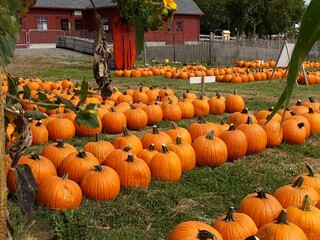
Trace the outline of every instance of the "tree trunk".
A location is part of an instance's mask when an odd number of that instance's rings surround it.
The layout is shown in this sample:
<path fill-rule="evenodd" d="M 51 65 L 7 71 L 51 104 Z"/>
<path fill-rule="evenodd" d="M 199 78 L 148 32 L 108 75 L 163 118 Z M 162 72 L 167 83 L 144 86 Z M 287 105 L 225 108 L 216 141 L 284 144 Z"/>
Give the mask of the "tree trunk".
<path fill-rule="evenodd" d="M 1 138 L 0 145 L 0 240 L 5 240 L 7 237 L 7 194 L 6 175 L 5 170 L 6 166 L 5 147 L 5 129 L 4 114 L 3 95 L 2 88 L 0 88 L 0 135 L 2 139 Z"/>

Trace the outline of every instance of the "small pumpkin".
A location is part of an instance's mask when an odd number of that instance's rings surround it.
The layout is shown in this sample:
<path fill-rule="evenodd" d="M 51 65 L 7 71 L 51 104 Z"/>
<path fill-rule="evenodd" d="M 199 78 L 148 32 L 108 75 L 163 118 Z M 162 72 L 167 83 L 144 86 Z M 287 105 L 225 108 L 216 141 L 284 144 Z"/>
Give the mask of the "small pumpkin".
<path fill-rule="evenodd" d="M 108 133 L 113 134 L 121 133 L 122 131 L 123 125 L 125 125 L 127 124 L 127 120 L 125 114 L 121 111 L 115 111 L 117 110 L 113 107 L 111 107 L 109 111 L 103 115 L 102 120 L 101 118 L 102 124 L 102 129 Z"/>
<path fill-rule="evenodd" d="M 137 154 L 137 157 L 142 159 L 143 160 L 149 165 L 150 162 L 153 156 L 157 153 L 159 152 L 156 149 L 155 151 L 155 147 L 153 143 L 151 143 L 148 148 L 146 148 L 141 151 Z"/>
<path fill-rule="evenodd" d="M 124 113 L 126 117 L 127 121 L 127 125 L 128 129 L 133 130 L 143 129 L 143 128 L 147 126 L 148 120 L 148 116 L 146 112 L 140 108 L 136 108 L 133 104 L 130 104 L 130 109 L 126 110 Z"/>
<path fill-rule="evenodd" d="M 133 154 L 137 154 L 144 148 L 143 145 L 142 140 L 141 142 L 140 138 L 133 134 L 130 134 L 128 129 L 126 125 L 124 125 L 123 128 L 123 136 L 119 136 L 114 139 L 112 143 L 115 149 L 121 149 L 127 146 L 131 146 L 131 152 L 135 153 Z"/>
<path fill-rule="evenodd" d="M 192 141 L 194 141 L 197 137 L 202 136 L 206 136 L 209 132 L 213 130 L 214 131 L 214 135 L 217 137 L 220 135 L 221 131 L 220 127 L 219 125 L 212 122 L 206 121 L 205 118 L 201 117 L 198 117 L 196 122 L 191 123 L 188 128 L 187 130 L 188 130 L 191 136 Z"/>
<path fill-rule="evenodd" d="M 30 126 L 30 127 L 32 134 L 32 144 L 37 145 L 42 145 L 46 144 L 49 138 L 49 134 L 47 129 L 46 126 L 43 125 L 41 120 L 40 120 L 35 123 L 31 123 Z"/>
<path fill-rule="evenodd" d="M 191 136 L 189 132 L 186 128 L 182 127 L 179 127 L 176 122 L 171 121 L 170 125 L 171 123 L 172 128 L 166 131 L 167 134 L 171 137 L 172 141 L 175 141 L 178 135 L 179 136 L 180 136 L 182 140 L 183 141 L 188 143 L 191 144 L 192 142 Z"/>
<path fill-rule="evenodd" d="M 226 105 L 226 111 L 227 113 L 240 112 L 243 108 L 244 110 L 245 105 L 244 100 L 241 96 L 237 94 L 236 89 L 233 94 L 227 96 L 226 99 L 225 103 Z"/>
<path fill-rule="evenodd" d="M 152 132 L 149 132 L 143 135 L 141 139 L 141 140 L 143 147 L 144 148 L 148 148 L 149 145 L 153 143 L 155 147 L 155 151 L 156 150 L 160 152 L 162 149 L 162 144 L 167 144 L 172 142 L 173 141 L 171 137 L 166 132 L 160 131 L 159 130 L 157 126 L 158 125 L 153 125 L 152 130 Z"/>
<path fill-rule="evenodd" d="M 69 139 L 73 138 L 75 135 L 75 127 L 72 121 L 68 119 L 64 118 L 57 118 L 48 122 L 47 127 L 47 128 L 49 135 L 49 139 L 53 141 L 55 141 L 58 139 L 63 139 L 61 140 Z"/>
<path fill-rule="evenodd" d="M 293 183 L 301 176 L 305 177 L 304 178 L 304 180 L 302 184 L 306 186 L 314 188 L 320 195 L 320 174 L 316 174 L 314 168 L 308 163 L 307 162 L 306 167 L 309 173 L 302 173 L 295 176 L 292 182 Z"/>

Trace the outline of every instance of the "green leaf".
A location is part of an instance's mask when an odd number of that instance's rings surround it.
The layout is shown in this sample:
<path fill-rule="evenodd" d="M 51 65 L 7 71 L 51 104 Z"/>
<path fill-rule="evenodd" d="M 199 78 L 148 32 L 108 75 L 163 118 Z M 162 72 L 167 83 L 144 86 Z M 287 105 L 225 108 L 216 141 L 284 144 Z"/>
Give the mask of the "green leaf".
<path fill-rule="evenodd" d="M 87 97 L 88 93 L 89 86 L 87 81 L 84 78 L 81 84 L 80 90 L 75 90 L 75 94 L 80 97 L 80 99 L 76 107 L 78 107 L 82 105 L 85 101 Z"/>
<path fill-rule="evenodd" d="M 84 125 L 93 128 L 97 128 L 99 127 L 99 123 L 97 115 L 89 112 L 78 112 L 76 118 L 75 117 L 76 122 L 80 125 Z"/>
<path fill-rule="evenodd" d="M 96 103 L 90 103 L 86 105 L 86 110 L 92 110 L 96 108 Z"/>
<path fill-rule="evenodd" d="M 34 206 L 35 198 L 37 187 L 34 177 L 28 164 L 22 164 L 20 165 L 16 165 L 15 170 L 16 168 L 17 176 L 17 192 L 16 192 L 19 203 L 29 222 L 32 220 L 32 216 L 34 211 Z"/>
<path fill-rule="evenodd" d="M 289 65 L 288 69 L 288 73 L 287 84 L 282 94 L 278 100 L 270 117 L 271 118 L 281 107 L 286 108 L 289 104 L 290 99 L 295 85 L 297 76 L 299 72 L 303 62 L 314 44 L 320 39 L 320 16 L 319 12 L 320 6 L 320 1 L 316 0 L 312 0 L 309 5 L 302 19 L 298 37 L 292 55 Z"/>
<path fill-rule="evenodd" d="M 75 112 L 77 112 L 77 110 L 75 106 L 68 100 L 58 95 L 56 96 L 57 100 L 56 103 L 58 104 L 62 103 L 68 108 L 74 111 Z"/>
<path fill-rule="evenodd" d="M 136 42 L 135 40 L 137 52 L 139 55 L 142 52 L 144 44 L 144 28 L 145 28 L 144 24 L 139 17 L 135 16 L 132 17 L 135 34 L 135 36 Z"/>
<path fill-rule="evenodd" d="M 18 97 L 18 96 L 20 92 L 20 88 L 17 86 L 19 86 L 18 81 L 18 77 L 14 78 L 8 73 L 7 72 L 8 89 L 8 93 L 12 95 L 13 96 Z M 18 102 L 17 99 L 14 98 L 10 96 L 7 96 L 6 100 L 6 104 L 9 105 L 13 105 Z"/>
<path fill-rule="evenodd" d="M 30 88 L 26 85 L 24 85 L 23 88 L 24 94 L 23 95 L 23 99 L 30 99 L 31 97 L 31 92 Z"/>

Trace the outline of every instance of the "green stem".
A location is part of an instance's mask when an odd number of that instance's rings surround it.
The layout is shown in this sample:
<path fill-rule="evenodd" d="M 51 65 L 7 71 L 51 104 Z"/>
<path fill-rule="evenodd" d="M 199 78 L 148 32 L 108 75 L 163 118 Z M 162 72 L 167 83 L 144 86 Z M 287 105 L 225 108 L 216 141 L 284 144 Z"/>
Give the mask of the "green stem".
<path fill-rule="evenodd" d="M 84 150 L 79 150 L 78 155 L 76 155 L 80 158 L 86 159 L 87 157 L 87 156 Z"/>
<path fill-rule="evenodd" d="M 176 138 L 176 143 L 175 141 L 176 145 L 182 145 L 182 140 L 180 135 L 179 134 Z"/>
<path fill-rule="evenodd" d="M 309 195 L 307 195 L 309 194 L 305 195 L 301 206 L 300 207 L 301 210 L 306 211 L 310 211 L 311 209 L 311 199 Z"/>
<path fill-rule="evenodd" d="M 212 233 L 207 230 L 198 230 L 198 233 L 197 238 L 201 240 L 211 239 L 214 240 L 218 239 L 212 234 Z"/>
<path fill-rule="evenodd" d="M 292 187 L 295 188 L 301 188 L 302 184 L 303 184 L 304 178 L 305 177 L 301 176 L 293 183 Z"/>
<path fill-rule="evenodd" d="M 280 213 L 276 222 L 278 224 L 287 224 L 288 226 L 289 222 L 287 219 L 287 212 L 284 208 Z"/>
<path fill-rule="evenodd" d="M 170 152 L 169 151 L 166 145 L 166 144 L 163 143 L 162 146 L 162 153 L 166 154 Z"/>
<path fill-rule="evenodd" d="M 64 143 L 62 139 L 58 139 L 56 140 L 57 144 L 56 147 L 59 148 L 64 148 Z"/>
<path fill-rule="evenodd" d="M 153 125 L 152 129 L 152 133 L 155 134 L 159 134 L 159 131 L 157 125 Z"/>
<path fill-rule="evenodd" d="M 36 160 L 40 160 L 40 156 L 39 155 L 35 153 L 31 153 L 30 155 L 31 159 Z"/>
<path fill-rule="evenodd" d="M 234 207 L 230 207 L 227 213 L 225 218 L 223 220 L 226 222 L 235 222 L 234 216 L 233 215 Z"/>
<path fill-rule="evenodd" d="M 100 165 L 94 165 L 95 171 L 98 172 L 102 172 L 103 170 L 102 166 Z"/>
<path fill-rule="evenodd" d="M 214 135 L 214 130 L 212 130 L 207 134 L 206 139 L 211 140 L 213 139 Z"/>
<path fill-rule="evenodd" d="M 127 162 L 134 162 L 134 155 L 131 153 L 130 153 L 127 158 Z"/>
<path fill-rule="evenodd" d="M 123 125 L 123 136 L 126 137 L 130 136 L 130 135 L 129 131 L 126 125 Z"/>
<path fill-rule="evenodd" d="M 314 169 L 308 162 L 306 165 L 308 172 L 308 176 L 311 177 L 315 177 Z"/>

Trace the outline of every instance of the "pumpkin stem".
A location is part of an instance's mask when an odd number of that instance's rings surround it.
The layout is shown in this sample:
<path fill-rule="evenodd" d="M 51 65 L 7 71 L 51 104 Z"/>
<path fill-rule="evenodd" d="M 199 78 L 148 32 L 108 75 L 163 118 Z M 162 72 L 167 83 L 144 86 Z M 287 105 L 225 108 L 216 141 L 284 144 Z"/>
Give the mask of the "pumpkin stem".
<path fill-rule="evenodd" d="M 155 150 L 155 146 L 154 143 L 151 143 L 148 148 L 149 151 L 154 151 Z"/>
<path fill-rule="evenodd" d="M 35 125 L 35 126 L 39 126 L 37 127 L 41 126 L 42 122 L 42 120 L 39 120 Z"/>
<path fill-rule="evenodd" d="M 166 144 L 163 143 L 162 146 L 162 153 L 166 154 L 170 152 L 169 151 L 166 145 Z"/>
<path fill-rule="evenodd" d="M 301 176 L 293 183 L 292 187 L 295 188 L 301 188 L 303 181 L 304 181 L 304 177 L 302 176 Z"/>
<path fill-rule="evenodd" d="M 308 176 L 311 177 L 315 177 L 314 168 L 308 163 L 307 162 L 306 166 L 308 170 Z"/>
<path fill-rule="evenodd" d="M 59 148 L 64 148 L 64 143 L 62 139 L 58 139 L 56 140 L 57 144 L 56 147 Z"/>
<path fill-rule="evenodd" d="M 132 148 L 132 146 L 127 146 L 122 149 L 124 152 L 129 152 Z"/>
<path fill-rule="evenodd" d="M 246 124 L 253 124 L 252 119 L 250 116 L 248 116 Z"/>
<path fill-rule="evenodd" d="M 68 173 L 65 173 L 61 178 L 61 179 L 66 180 L 68 179 Z"/>
<path fill-rule="evenodd" d="M 298 122 L 298 126 L 300 129 L 305 126 L 305 123 L 304 122 L 300 122 L 299 124 Z"/>
<path fill-rule="evenodd" d="M 217 240 L 216 236 L 215 236 L 210 232 L 207 230 L 198 230 L 198 233 L 197 238 L 201 240 L 211 239 L 213 240 Z"/>
<path fill-rule="evenodd" d="M 130 136 L 130 134 L 126 125 L 123 125 L 123 136 L 126 137 Z"/>
<path fill-rule="evenodd" d="M 313 108 L 311 107 L 309 107 L 309 109 L 308 113 L 310 114 L 314 114 Z"/>
<path fill-rule="evenodd" d="M 271 112 L 274 110 L 274 107 L 272 106 L 267 110 Z"/>
<path fill-rule="evenodd" d="M 303 199 L 303 201 L 300 207 L 299 208 L 304 211 L 310 211 L 311 209 L 311 199 L 309 195 L 307 194 L 306 194 Z"/>
<path fill-rule="evenodd" d="M 179 127 L 176 122 L 172 121 L 169 123 L 172 125 L 173 129 L 177 130 Z"/>
<path fill-rule="evenodd" d="M 36 160 L 40 160 L 40 156 L 36 153 L 31 153 L 30 155 L 31 159 Z"/>
<path fill-rule="evenodd" d="M 176 140 L 176 145 L 181 145 L 182 144 L 182 140 L 180 135 L 177 135 Z"/>
<path fill-rule="evenodd" d="M 259 189 L 256 191 L 257 195 L 256 197 L 260 199 L 267 199 L 267 197 L 265 193 L 265 192 L 260 189 Z"/>
<path fill-rule="evenodd" d="M 207 123 L 207 122 L 204 117 L 200 116 L 199 116 L 197 120 L 198 123 L 203 124 Z"/>
<path fill-rule="evenodd" d="M 113 107 L 111 107 L 110 110 L 112 112 L 116 112 L 115 108 Z"/>
<path fill-rule="evenodd" d="M 130 104 L 130 108 L 134 110 L 135 109 L 137 108 L 131 103 Z"/>
<path fill-rule="evenodd" d="M 300 100 L 298 100 L 296 104 L 296 106 L 302 106 L 302 101 Z"/>
<path fill-rule="evenodd" d="M 84 150 L 83 149 L 79 150 L 79 151 L 77 155 L 77 157 L 85 159 L 87 158 L 87 156 Z"/>
<path fill-rule="evenodd" d="M 207 134 L 206 139 L 211 140 L 213 139 L 214 135 L 214 130 L 212 130 Z"/>
<path fill-rule="evenodd" d="M 96 142 L 99 142 L 100 140 L 98 132 L 97 134 L 96 132 L 95 137 Z"/>
<path fill-rule="evenodd" d="M 287 212 L 284 208 L 280 213 L 276 222 L 278 224 L 289 224 L 289 221 L 287 219 Z"/>
<path fill-rule="evenodd" d="M 225 218 L 223 220 L 226 222 L 232 222 L 230 221 L 234 222 L 235 220 L 233 215 L 234 207 L 230 207 L 227 213 Z"/>
<path fill-rule="evenodd" d="M 235 123 L 231 123 L 229 127 L 228 131 L 235 131 L 236 130 L 234 124 Z"/>
<path fill-rule="evenodd" d="M 248 108 L 245 108 L 240 112 L 244 114 L 248 114 L 249 111 Z"/>
<path fill-rule="evenodd" d="M 296 112 L 292 110 L 289 111 L 291 115 L 292 116 L 296 115 Z"/>
<path fill-rule="evenodd" d="M 98 172 L 102 172 L 103 170 L 102 166 L 100 165 L 94 165 L 95 171 Z"/>
<path fill-rule="evenodd" d="M 313 97 L 309 97 L 309 101 L 311 102 L 315 102 L 315 99 Z"/>
<path fill-rule="evenodd" d="M 159 131 L 157 125 L 153 125 L 152 129 L 152 133 L 155 134 L 159 134 Z"/>
<path fill-rule="evenodd" d="M 134 162 L 134 155 L 131 153 L 130 153 L 127 158 L 127 162 Z"/>

